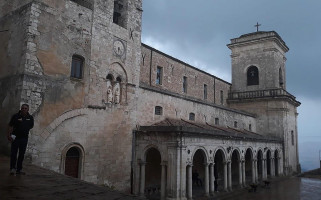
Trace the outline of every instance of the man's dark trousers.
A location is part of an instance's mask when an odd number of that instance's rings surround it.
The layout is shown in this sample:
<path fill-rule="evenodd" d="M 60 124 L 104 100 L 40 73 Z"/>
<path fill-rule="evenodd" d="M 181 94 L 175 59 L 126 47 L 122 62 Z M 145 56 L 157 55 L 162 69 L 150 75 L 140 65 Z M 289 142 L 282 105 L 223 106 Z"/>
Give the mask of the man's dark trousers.
<path fill-rule="evenodd" d="M 28 138 L 24 138 L 26 137 L 22 138 L 17 138 L 12 142 L 11 147 L 11 154 L 10 169 L 16 169 L 17 172 L 20 172 L 22 168 L 22 163 L 24 158 L 24 154 L 25 154 L 28 141 Z M 19 149 L 19 153 L 18 160 L 17 162 L 17 155 Z M 17 164 L 17 168 L 16 166 Z"/>

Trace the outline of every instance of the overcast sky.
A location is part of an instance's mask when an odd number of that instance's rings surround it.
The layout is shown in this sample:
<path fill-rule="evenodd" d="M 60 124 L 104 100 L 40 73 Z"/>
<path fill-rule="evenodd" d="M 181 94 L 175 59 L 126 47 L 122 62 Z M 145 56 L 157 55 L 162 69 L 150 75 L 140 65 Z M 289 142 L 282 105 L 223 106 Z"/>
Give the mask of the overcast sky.
<path fill-rule="evenodd" d="M 321 124 L 321 41 L 321 0 L 315 0 L 200 0 L 143 0 L 143 27 L 142 42 L 227 81 L 231 83 L 231 68 L 230 51 L 226 46 L 232 39 L 244 34 L 256 31 L 255 24 L 259 22 L 261 31 L 276 31 L 283 39 L 291 50 L 286 54 L 287 58 L 286 66 L 287 90 L 297 98 L 302 104 L 298 110 L 299 145 L 301 165 L 306 169 L 311 169 L 319 166 L 319 150 L 321 150 L 321 128 L 317 125 Z"/>

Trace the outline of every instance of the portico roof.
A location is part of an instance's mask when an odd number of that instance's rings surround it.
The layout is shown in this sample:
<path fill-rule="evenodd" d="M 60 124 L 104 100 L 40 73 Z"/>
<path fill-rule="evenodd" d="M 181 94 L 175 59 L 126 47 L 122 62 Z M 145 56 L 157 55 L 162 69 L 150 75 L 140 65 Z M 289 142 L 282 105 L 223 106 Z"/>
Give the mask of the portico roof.
<path fill-rule="evenodd" d="M 260 140 L 272 142 L 282 142 L 282 140 L 278 138 L 270 136 L 266 136 L 250 131 L 243 129 L 237 129 L 230 127 L 226 127 L 213 125 L 206 123 L 204 124 L 182 119 L 173 119 L 167 118 L 163 120 L 150 125 L 151 126 L 140 126 L 137 131 L 140 133 L 155 132 L 166 134 L 167 133 L 174 133 L 186 135 L 199 135 L 200 137 L 207 136 L 222 138 L 228 139 L 249 140 Z"/>

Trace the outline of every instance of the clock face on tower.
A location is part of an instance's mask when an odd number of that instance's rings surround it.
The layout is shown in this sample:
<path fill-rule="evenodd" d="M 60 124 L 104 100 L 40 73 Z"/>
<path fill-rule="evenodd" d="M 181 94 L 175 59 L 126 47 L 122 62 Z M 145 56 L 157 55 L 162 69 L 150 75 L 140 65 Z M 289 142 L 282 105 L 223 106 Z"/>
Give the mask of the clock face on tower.
<path fill-rule="evenodd" d="M 123 55 L 125 51 L 125 47 L 122 41 L 118 40 L 115 40 L 114 42 L 113 49 L 116 55 L 121 56 Z"/>

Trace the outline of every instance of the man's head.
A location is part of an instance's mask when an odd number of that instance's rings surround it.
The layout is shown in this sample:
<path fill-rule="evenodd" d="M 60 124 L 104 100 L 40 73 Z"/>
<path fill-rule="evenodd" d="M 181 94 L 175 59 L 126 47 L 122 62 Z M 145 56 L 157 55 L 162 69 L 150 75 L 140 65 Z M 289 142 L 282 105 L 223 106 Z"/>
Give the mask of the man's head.
<path fill-rule="evenodd" d="M 29 105 L 27 104 L 22 104 L 21 109 L 21 114 L 23 115 L 27 115 L 29 110 Z"/>

